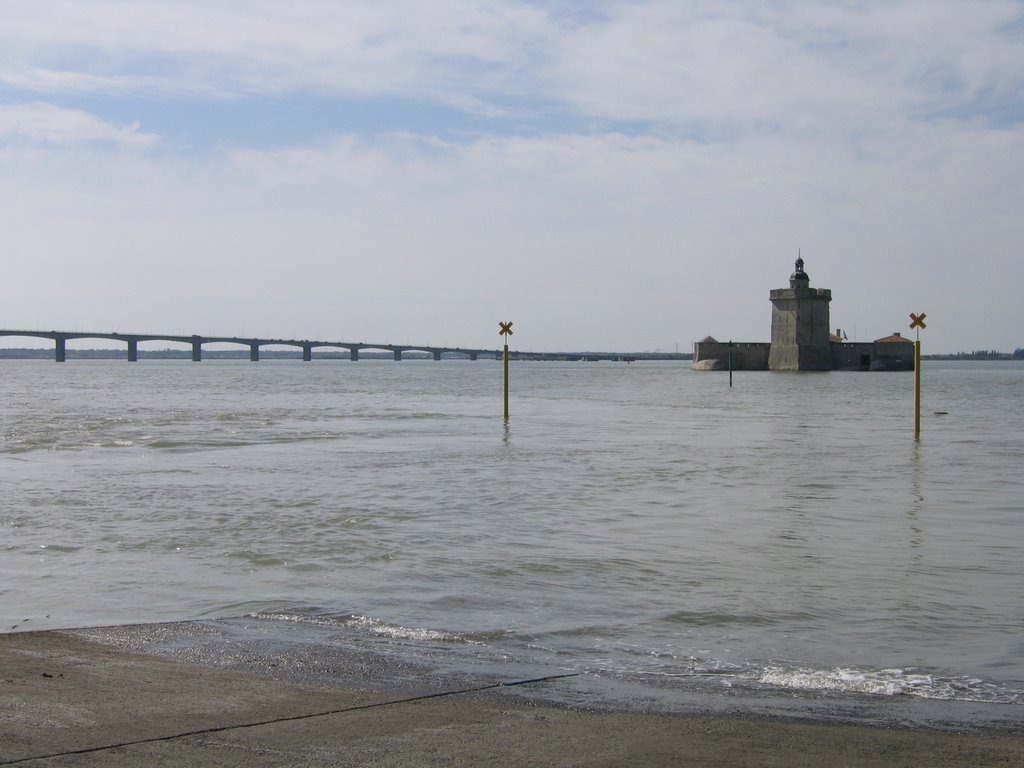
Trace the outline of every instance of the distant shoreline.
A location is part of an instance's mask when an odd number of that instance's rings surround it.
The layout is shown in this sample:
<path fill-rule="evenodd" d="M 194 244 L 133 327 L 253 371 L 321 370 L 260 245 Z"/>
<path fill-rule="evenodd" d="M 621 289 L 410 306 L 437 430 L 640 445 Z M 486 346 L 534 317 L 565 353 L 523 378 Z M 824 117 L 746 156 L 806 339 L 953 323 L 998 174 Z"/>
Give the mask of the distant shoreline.
<path fill-rule="evenodd" d="M 944 354 L 922 355 L 921 360 L 980 361 L 1016 361 L 1024 360 L 1024 354 L 996 353 L 985 353 L 981 354 L 965 353 L 957 353 L 953 354 Z"/>
<path fill-rule="evenodd" d="M 641 360 L 667 360 L 692 361 L 692 353 L 663 353 L 637 352 L 623 353 L 583 352 L 579 353 L 535 353 L 542 356 L 535 359 L 551 360 L 563 358 L 567 360 L 606 360 L 613 359 L 630 362 Z M 126 349 L 78 349 L 66 348 L 66 359 L 127 360 Z M 54 352 L 52 348 L 0 348 L 0 359 L 35 359 L 54 360 Z M 192 360 L 191 349 L 164 348 L 151 350 L 138 349 L 138 359 L 163 360 Z M 249 349 L 225 349 L 219 350 L 203 349 L 203 359 L 239 360 L 250 360 Z M 259 352 L 261 360 L 303 360 L 302 349 L 264 349 Z M 349 351 L 314 351 L 310 354 L 313 359 L 350 361 Z M 378 351 L 360 350 L 359 359 L 394 360 L 394 352 L 386 350 Z M 415 350 L 402 351 L 402 358 L 406 360 L 433 360 L 432 353 Z M 468 357 L 465 353 L 453 352 L 442 352 L 441 359 L 464 360 Z M 517 352 L 510 352 L 513 360 L 534 359 L 534 353 Z"/>
<path fill-rule="evenodd" d="M 1024 360 L 1024 350 L 1018 350 L 1013 353 L 1005 353 L 990 351 L 974 353 L 922 354 L 922 361 L 1005 361 Z M 53 359 L 54 352 L 52 347 L 42 348 L 0 348 L 0 359 Z M 127 359 L 127 351 L 123 349 L 69 349 L 66 354 L 69 359 Z M 139 359 L 191 359 L 191 350 L 166 348 L 157 350 L 138 350 Z M 249 351 L 245 349 L 227 350 L 204 350 L 203 359 L 249 359 Z M 302 359 L 302 350 L 281 350 L 265 349 L 260 352 L 261 359 Z M 349 360 L 349 352 L 313 352 L 313 358 L 324 359 Z M 374 352 L 362 350 L 359 357 L 366 359 L 393 359 L 393 353 L 389 351 Z M 431 359 L 431 355 L 425 352 L 407 351 L 402 353 L 404 359 Z M 664 356 L 680 360 L 692 360 L 692 353 L 680 353 Z M 463 359 L 461 355 L 452 355 L 452 359 Z M 627 355 L 641 353 L 621 353 Z"/>

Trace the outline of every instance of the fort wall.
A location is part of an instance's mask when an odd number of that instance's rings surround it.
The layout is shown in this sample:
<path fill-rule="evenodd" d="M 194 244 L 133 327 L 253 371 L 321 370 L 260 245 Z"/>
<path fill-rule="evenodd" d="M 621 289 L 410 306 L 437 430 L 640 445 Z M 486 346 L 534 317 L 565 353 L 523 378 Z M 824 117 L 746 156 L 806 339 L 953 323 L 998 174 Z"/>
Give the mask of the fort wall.
<path fill-rule="evenodd" d="M 903 343 L 880 340 L 873 342 L 831 342 L 829 346 L 830 366 L 821 370 L 854 371 L 913 371 L 914 359 L 914 347 L 912 342 L 903 339 Z M 732 365 L 734 371 L 756 371 L 769 370 L 769 356 L 772 345 L 765 342 L 734 342 L 732 349 L 733 354 Z M 697 370 L 727 370 L 729 366 L 729 344 L 709 338 L 695 343 L 692 367 Z"/>
<path fill-rule="evenodd" d="M 693 368 L 700 370 L 728 370 L 730 348 L 728 342 L 720 342 L 709 338 L 694 344 Z M 733 370 L 767 370 L 771 344 L 767 343 L 746 342 L 740 343 L 734 342 L 731 347 Z"/>

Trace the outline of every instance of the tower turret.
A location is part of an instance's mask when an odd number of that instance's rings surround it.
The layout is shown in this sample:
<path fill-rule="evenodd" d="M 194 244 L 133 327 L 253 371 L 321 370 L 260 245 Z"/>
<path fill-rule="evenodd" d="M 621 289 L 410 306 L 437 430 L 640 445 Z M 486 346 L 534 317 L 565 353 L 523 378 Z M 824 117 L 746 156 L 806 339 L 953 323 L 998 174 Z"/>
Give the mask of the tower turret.
<path fill-rule="evenodd" d="M 799 255 L 795 263 L 795 270 L 790 277 L 790 287 L 795 288 L 799 286 L 805 287 L 809 287 L 809 277 L 804 270 L 804 262 Z"/>

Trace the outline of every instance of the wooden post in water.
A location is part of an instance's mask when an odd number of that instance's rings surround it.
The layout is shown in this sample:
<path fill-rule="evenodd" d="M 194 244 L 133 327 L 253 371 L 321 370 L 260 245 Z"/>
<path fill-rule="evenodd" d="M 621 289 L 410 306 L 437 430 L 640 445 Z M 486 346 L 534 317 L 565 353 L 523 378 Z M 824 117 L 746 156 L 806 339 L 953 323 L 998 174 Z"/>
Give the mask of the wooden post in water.
<path fill-rule="evenodd" d="M 921 369 L 920 371 L 921 361 L 920 355 L 921 349 L 921 343 L 919 337 L 915 341 L 914 368 L 915 366 L 915 425 L 914 430 L 915 440 L 919 440 L 921 423 Z"/>
<path fill-rule="evenodd" d="M 925 322 L 926 313 L 919 313 L 921 314 L 910 313 L 911 322 L 909 327 L 916 330 L 917 336 L 915 342 L 914 364 L 915 376 L 915 430 L 914 432 L 915 440 L 919 440 L 920 434 L 920 413 L 921 391 L 921 360 L 920 353 L 921 349 L 920 334 L 920 329 L 928 327 Z"/>
<path fill-rule="evenodd" d="M 499 334 L 503 336 L 505 340 L 503 352 L 504 413 L 504 419 L 507 423 L 509 419 L 509 352 L 507 340 L 512 333 L 512 321 L 504 322 L 499 321 L 500 330 Z"/>
<path fill-rule="evenodd" d="M 728 359 L 729 379 L 729 383 L 730 389 L 733 385 L 733 343 L 731 339 L 728 343 Z"/>

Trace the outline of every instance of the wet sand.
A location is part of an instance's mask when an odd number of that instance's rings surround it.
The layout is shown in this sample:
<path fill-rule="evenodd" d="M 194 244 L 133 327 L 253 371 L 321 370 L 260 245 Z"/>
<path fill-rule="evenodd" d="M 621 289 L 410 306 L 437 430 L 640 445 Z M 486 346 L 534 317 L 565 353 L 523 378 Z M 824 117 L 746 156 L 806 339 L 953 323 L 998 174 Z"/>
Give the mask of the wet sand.
<path fill-rule="evenodd" d="M 384 693 L 284 682 L 237 670 L 213 669 L 159 656 L 141 654 L 97 643 L 71 633 L 51 632 L 0 634 L 0 765 L 55 766 L 189 765 L 194 766 L 523 766 L 941 766 L 1018 766 L 1024 764 L 1024 736 L 1017 733 L 969 734 L 798 722 L 769 718 L 593 712 L 524 703 L 493 695 L 493 689 L 419 694 Z M 541 687 L 557 681 L 517 682 L 519 688 Z"/>

